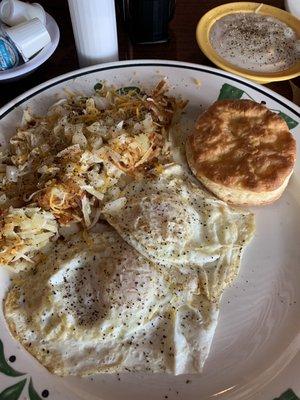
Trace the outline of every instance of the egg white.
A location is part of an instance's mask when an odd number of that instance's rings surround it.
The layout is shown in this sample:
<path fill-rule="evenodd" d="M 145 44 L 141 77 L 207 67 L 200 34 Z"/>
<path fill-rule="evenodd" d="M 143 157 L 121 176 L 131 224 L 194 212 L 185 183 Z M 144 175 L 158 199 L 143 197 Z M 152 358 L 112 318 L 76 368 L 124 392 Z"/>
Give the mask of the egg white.
<path fill-rule="evenodd" d="M 216 199 L 190 181 L 179 164 L 170 164 L 159 175 L 146 178 L 140 181 L 129 183 L 119 199 L 107 203 L 103 210 L 103 214 L 107 220 L 130 245 L 151 261 L 162 264 L 170 270 L 176 268 L 186 274 L 196 274 L 202 282 L 202 289 L 210 300 L 218 302 L 224 289 L 234 278 L 238 271 L 243 250 L 254 234 L 254 218 L 253 213 L 232 208 L 225 203 Z"/>
<path fill-rule="evenodd" d="M 12 333 L 28 351 L 50 371 L 60 375 L 81 375 L 133 371 L 183 373 L 200 372 L 208 354 L 215 328 L 218 313 L 216 305 L 210 302 L 201 294 L 197 279 L 177 271 L 166 274 L 164 266 L 151 262 L 132 248 L 110 227 L 105 227 L 100 233 L 77 233 L 67 240 L 61 240 L 54 244 L 51 252 L 29 272 L 16 275 L 4 303 L 4 308 L 6 320 Z"/>

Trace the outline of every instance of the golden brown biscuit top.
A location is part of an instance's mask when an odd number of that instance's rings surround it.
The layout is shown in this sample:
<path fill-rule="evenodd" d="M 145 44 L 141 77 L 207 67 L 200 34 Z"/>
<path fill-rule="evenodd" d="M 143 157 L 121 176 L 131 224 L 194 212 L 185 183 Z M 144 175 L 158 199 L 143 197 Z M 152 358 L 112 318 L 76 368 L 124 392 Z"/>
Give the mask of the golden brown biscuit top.
<path fill-rule="evenodd" d="M 256 191 L 257 192 L 274 190 L 280 186 L 288 175 L 292 172 L 295 163 L 296 143 L 285 121 L 279 116 L 269 110 L 263 105 L 250 100 L 222 100 L 214 103 L 197 121 L 194 132 L 188 137 L 189 157 L 189 162 L 199 177 L 204 176 L 215 182 L 226 186 Z"/>

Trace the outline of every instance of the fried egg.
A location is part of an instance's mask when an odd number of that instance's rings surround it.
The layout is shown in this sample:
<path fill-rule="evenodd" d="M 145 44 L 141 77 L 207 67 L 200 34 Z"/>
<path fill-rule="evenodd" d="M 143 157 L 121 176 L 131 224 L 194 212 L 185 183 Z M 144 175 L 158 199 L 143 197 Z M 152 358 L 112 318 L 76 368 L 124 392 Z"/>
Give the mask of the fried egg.
<path fill-rule="evenodd" d="M 57 240 L 51 251 L 30 272 L 17 274 L 3 304 L 7 323 L 14 337 L 42 364 L 51 372 L 61 375 L 81 375 L 132 371 L 182 373 L 195 373 L 201 370 L 209 351 L 216 325 L 218 313 L 216 305 L 208 301 L 199 289 L 198 280 L 193 276 L 186 275 L 177 270 L 166 272 L 163 265 L 150 261 L 127 244 L 111 226 L 105 226 L 100 232 L 88 233 L 76 233 L 67 240 Z"/>
<path fill-rule="evenodd" d="M 120 198 L 106 204 L 103 210 L 103 214 L 107 220 L 129 244 L 148 259 L 154 262 L 163 264 L 168 270 L 177 268 L 181 273 L 199 276 L 202 283 L 202 288 L 210 301 L 219 301 L 222 292 L 228 284 L 232 282 L 238 271 L 243 250 L 254 234 L 254 217 L 252 213 L 231 208 L 225 203 L 216 199 L 191 182 L 180 165 L 171 164 L 163 168 L 160 174 L 130 183 L 126 187 Z"/>

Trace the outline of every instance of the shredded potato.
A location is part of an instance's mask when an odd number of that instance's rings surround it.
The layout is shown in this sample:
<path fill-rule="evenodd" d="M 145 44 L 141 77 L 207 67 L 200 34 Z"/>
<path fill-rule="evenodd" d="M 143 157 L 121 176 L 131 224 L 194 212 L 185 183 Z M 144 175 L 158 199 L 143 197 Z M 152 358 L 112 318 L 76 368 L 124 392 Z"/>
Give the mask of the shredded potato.
<path fill-rule="evenodd" d="M 73 182 L 70 180 L 62 184 L 54 182 L 49 184 L 46 188 L 41 191 L 34 197 L 38 205 L 45 210 L 49 210 L 56 217 L 60 224 L 67 225 L 71 222 L 77 222 L 81 220 L 81 218 L 77 210 L 80 205 L 81 198 L 83 197 L 83 191 Z"/>
<path fill-rule="evenodd" d="M 30 258 L 34 253 L 30 242 L 21 235 L 6 236 L 8 227 L 14 227 L 13 223 L 6 225 L 13 218 L 25 218 L 32 223 L 36 212 L 40 220 L 47 218 L 61 227 L 76 222 L 88 229 L 96 223 L 101 213 L 101 207 L 123 189 L 130 180 L 139 178 L 146 172 L 170 161 L 170 153 L 169 130 L 173 120 L 185 107 L 186 102 L 167 95 L 167 82 L 163 80 L 147 94 L 138 88 L 132 87 L 117 89 L 100 84 L 96 85 L 94 95 L 89 97 L 77 96 L 71 93 L 51 106 L 45 116 L 36 116 L 25 109 L 21 125 L 10 141 L 10 149 L 0 152 L 0 210 L 6 218 L 2 225 L 2 245 L 0 249 L 2 262 L 12 263 L 21 257 Z M 42 230 L 39 237 L 46 242 L 53 236 L 51 232 Z"/>
<path fill-rule="evenodd" d="M 30 260 L 37 252 L 48 244 L 51 237 L 52 237 L 58 233 L 58 226 L 54 216 L 49 212 L 44 211 L 39 208 L 31 207 L 25 208 L 11 208 L 1 216 L 0 225 L 1 223 L 0 249 L 0 264 L 8 264 L 21 259 Z"/>

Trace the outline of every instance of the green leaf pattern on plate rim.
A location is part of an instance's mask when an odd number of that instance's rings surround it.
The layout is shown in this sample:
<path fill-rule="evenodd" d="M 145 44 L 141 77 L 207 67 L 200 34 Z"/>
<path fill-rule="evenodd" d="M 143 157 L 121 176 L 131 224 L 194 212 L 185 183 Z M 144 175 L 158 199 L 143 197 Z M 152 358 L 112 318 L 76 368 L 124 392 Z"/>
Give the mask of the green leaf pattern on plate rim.
<path fill-rule="evenodd" d="M 121 95 L 125 95 L 129 93 L 137 93 L 137 94 L 141 92 L 140 88 L 135 86 L 130 86 L 126 87 L 123 87 L 116 90 L 116 93 Z"/>
<path fill-rule="evenodd" d="M 289 128 L 290 129 L 291 129 L 295 128 L 298 124 L 298 122 L 297 122 L 290 117 L 284 113 L 280 111 L 278 114 L 280 116 L 285 120 Z"/>
<path fill-rule="evenodd" d="M 13 369 L 7 362 L 5 358 L 3 344 L 1 340 L 0 341 L 0 372 L 8 376 L 15 377 L 21 376 L 26 374 L 19 372 Z"/>
<path fill-rule="evenodd" d="M 36 391 L 33 386 L 32 378 L 30 378 L 28 390 L 29 398 L 31 400 L 41 400 L 41 398 Z"/>
<path fill-rule="evenodd" d="M 28 375 L 24 379 L 6 388 L 0 393 L 0 400 L 18 400 L 28 380 Z M 7 376 L 14 377 L 14 378 L 27 375 L 26 373 L 16 371 L 7 363 L 4 352 L 4 348 L 2 340 L 0 338 L 0 375 L 1 373 Z M 42 400 L 34 388 L 31 376 L 29 380 L 28 390 L 29 400 Z"/>
<path fill-rule="evenodd" d="M 10 386 L 0 393 L 0 400 L 18 400 L 21 394 L 26 383 L 27 379 L 23 379 L 23 380 L 11 386 Z"/>
<path fill-rule="evenodd" d="M 222 85 L 218 98 L 218 100 L 234 100 L 241 99 L 244 93 L 244 91 L 240 89 L 226 83 Z"/>
<path fill-rule="evenodd" d="M 240 89 L 226 83 L 222 85 L 219 93 L 218 100 L 234 100 L 241 99 L 244 95 L 253 100 L 247 93 Z M 27 378 L 7 388 L 0 393 L 0 400 L 18 400 L 22 392 L 27 381 Z M 14 370 L 6 361 L 2 342 L 0 339 L 0 373 L 13 377 L 18 377 L 26 374 Z M 296 127 L 299 123 L 281 111 L 277 110 L 271 110 L 278 113 L 286 122 L 289 128 L 292 129 Z M 28 390 L 29 400 L 42 400 L 34 388 L 31 376 L 29 380 Z M 292 389 L 289 389 L 279 397 L 273 400 L 300 400 L 293 391 Z M 139 93 L 140 89 L 136 87 L 125 87 L 117 90 L 122 94 L 125 94 L 131 91 Z M 101 90 L 103 84 L 99 83 L 95 86 L 95 90 Z"/>
<path fill-rule="evenodd" d="M 282 394 L 279 398 L 273 399 L 276 400 L 300 400 L 293 391 L 294 390 L 288 389 L 287 391 Z"/>

